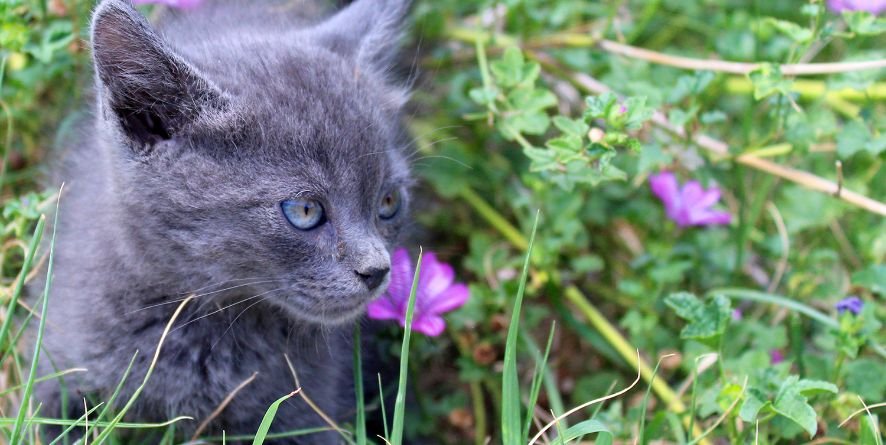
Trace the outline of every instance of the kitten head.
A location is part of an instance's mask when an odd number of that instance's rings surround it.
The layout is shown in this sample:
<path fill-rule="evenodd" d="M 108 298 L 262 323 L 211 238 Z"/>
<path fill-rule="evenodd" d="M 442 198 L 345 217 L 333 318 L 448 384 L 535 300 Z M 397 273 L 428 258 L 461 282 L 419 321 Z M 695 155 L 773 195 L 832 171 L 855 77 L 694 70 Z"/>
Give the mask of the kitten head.
<path fill-rule="evenodd" d="M 295 318 L 322 323 L 337 323 L 352 319 L 387 286 L 390 267 L 389 252 L 403 226 L 408 206 L 408 173 L 399 111 L 405 95 L 385 80 L 407 4 L 399 0 L 359 0 L 321 23 L 298 31 L 265 29 L 257 22 L 253 31 L 175 37 L 177 41 L 163 39 L 126 0 L 103 1 L 93 18 L 92 39 L 99 100 L 98 137 L 112 157 L 116 223 L 126 228 L 127 242 L 144 272 L 184 283 L 195 280 L 230 283 L 254 298 L 283 308 Z"/>

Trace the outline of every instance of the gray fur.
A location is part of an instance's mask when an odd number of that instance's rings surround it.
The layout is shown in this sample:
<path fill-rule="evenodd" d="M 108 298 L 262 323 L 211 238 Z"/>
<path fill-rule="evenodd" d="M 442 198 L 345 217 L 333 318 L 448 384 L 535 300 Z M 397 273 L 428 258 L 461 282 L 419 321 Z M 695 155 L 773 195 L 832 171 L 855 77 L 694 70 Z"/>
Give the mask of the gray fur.
<path fill-rule="evenodd" d="M 155 30 L 126 0 L 106 0 L 95 9 L 92 32 L 97 95 L 95 119 L 59 177 L 67 184 L 61 200 L 54 279 L 41 368 L 44 372 L 82 366 L 89 371 L 66 377 L 70 406 L 82 406 L 82 396 L 106 401 L 136 350 L 139 356 L 118 400 L 127 400 L 141 381 L 164 327 L 181 299 L 196 294 L 168 337 L 151 380 L 131 411 L 130 420 L 159 421 L 186 414 L 197 420 L 182 425 L 187 434 L 219 404 L 230 391 L 256 371 L 258 375 L 213 422 L 208 434 L 252 434 L 270 402 L 295 388 L 284 354 L 291 358 L 305 391 L 330 415 L 344 421 L 352 411 L 350 336 L 367 302 L 386 286 L 370 291 L 354 271 L 389 266 L 389 253 L 404 225 L 409 180 L 399 111 L 406 95 L 386 78 L 407 4 L 405 0 L 359 0 L 327 19 L 314 19 L 317 5 L 287 1 L 208 0 L 196 11 L 166 13 Z M 292 228 L 280 212 L 280 201 L 305 196 L 322 201 L 328 216 L 327 224 L 308 232 Z M 323 426 L 320 417 L 295 398 L 278 412 L 274 431 Z M 401 190 L 404 206 L 391 221 L 376 216 L 381 195 L 392 187 Z M 49 382 L 38 387 L 44 415 L 61 415 L 59 386 Z M 310 435 L 287 443 L 335 443 L 336 434 Z"/>

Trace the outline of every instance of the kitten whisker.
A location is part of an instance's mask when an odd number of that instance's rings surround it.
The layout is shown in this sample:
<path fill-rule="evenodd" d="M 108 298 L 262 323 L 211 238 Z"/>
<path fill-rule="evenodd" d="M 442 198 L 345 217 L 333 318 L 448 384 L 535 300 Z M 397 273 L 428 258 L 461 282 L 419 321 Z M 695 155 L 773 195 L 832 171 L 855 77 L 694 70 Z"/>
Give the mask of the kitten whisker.
<path fill-rule="evenodd" d="M 451 161 L 460 165 L 472 171 L 473 167 L 455 158 L 443 155 L 426 155 L 428 156 L 423 156 L 412 161 L 413 165 L 415 165 L 419 162 L 426 159 L 432 159 L 436 158 L 445 159 Z"/>
<path fill-rule="evenodd" d="M 263 296 L 269 293 L 277 291 L 284 289 L 285 288 L 279 288 L 266 291 L 258 294 L 238 301 L 225 306 L 211 312 L 190 320 L 181 325 L 174 328 L 169 332 L 174 332 L 190 324 L 205 318 L 223 311 L 229 308 L 243 303 Z"/>
<path fill-rule="evenodd" d="M 215 286 L 225 285 L 230 283 L 243 281 L 258 280 L 262 280 L 274 278 L 271 276 L 257 276 L 255 277 L 238 278 L 223 280 L 218 282 L 207 284 L 199 288 L 186 292 L 182 292 L 181 295 L 196 293 Z"/>
<path fill-rule="evenodd" d="M 193 298 L 197 298 L 214 294 L 234 289 L 260 284 L 272 283 L 282 281 L 279 279 L 274 279 L 272 280 L 266 280 L 246 283 L 200 294 L 193 295 Z M 191 297 L 190 295 L 185 297 L 154 304 L 137 309 L 124 313 L 124 315 L 128 315 L 142 311 L 166 305 L 177 303 Z"/>
<path fill-rule="evenodd" d="M 271 296 L 267 296 L 251 304 L 241 311 L 231 322 L 222 334 L 210 347 L 210 351 L 214 350 L 215 347 L 224 337 L 231 329 L 238 319 L 247 311 L 258 304 L 271 298 Z M 277 291 L 282 290 L 282 288 L 274 290 Z"/>

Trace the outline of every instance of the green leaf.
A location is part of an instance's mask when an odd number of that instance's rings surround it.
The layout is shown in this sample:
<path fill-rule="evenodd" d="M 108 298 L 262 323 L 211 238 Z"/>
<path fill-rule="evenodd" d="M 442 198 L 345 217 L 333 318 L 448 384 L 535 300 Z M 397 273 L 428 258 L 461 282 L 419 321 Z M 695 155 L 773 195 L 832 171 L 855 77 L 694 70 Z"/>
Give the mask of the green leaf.
<path fill-rule="evenodd" d="M 486 106 L 490 106 L 494 102 L 497 95 L 497 91 L 492 87 L 490 88 L 478 87 L 470 90 L 468 94 L 471 99 L 478 104 Z"/>
<path fill-rule="evenodd" d="M 630 97 L 625 100 L 624 104 L 626 117 L 625 122 L 625 126 L 627 129 L 634 130 L 641 128 L 644 123 L 650 119 L 654 113 L 654 109 L 646 104 L 647 98 L 645 97 Z"/>
<path fill-rule="evenodd" d="M 516 47 L 508 47 L 500 60 L 490 63 L 490 70 L 498 84 L 507 87 L 511 87 L 515 86 L 523 80 L 524 76 L 524 58 L 521 50 Z"/>
<path fill-rule="evenodd" d="M 586 109 L 584 115 L 585 121 L 589 123 L 593 119 L 602 118 L 608 116 L 610 110 L 617 101 L 617 96 L 613 93 L 607 92 L 597 96 L 590 96 L 586 98 Z"/>
<path fill-rule="evenodd" d="M 803 396 L 811 396 L 824 393 L 836 394 L 838 390 L 837 386 L 829 382 L 817 380 L 803 379 L 796 382 L 797 389 Z"/>
<path fill-rule="evenodd" d="M 353 374 L 355 389 L 356 408 L 355 429 L 355 433 L 356 445 L 367 445 L 367 436 L 365 416 L 365 407 L 363 385 L 362 367 L 361 346 L 360 323 L 354 323 L 354 330 L 353 361 Z"/>
<path fill-rule="evenodd" d="M 817 431 L 817 415 L 814 409 L 808 402 L 807 395 L 822 392 L 837 393 L 837 387 L 826 382 L 810 380 L 800 380 L 798 376 L 790 376 L 781 385 L 776 395 L 772 405 L 774 411 L 798 424 L 812 437 Z"/>
<path fill-rule="evenodd" d="M 882 136 L 874 137 L 865 123 L 859 120 L 854 120 L 846 123 L 842 131 L 837 135 L 837 153 L 843 159 L 847 159 L 859 152 L 866 151 L 873 155 L 877 155 L 886 149 L 886 136 Z"/>
<path fill-rule="evenodd" d="M 675 311 L 677 315 L 689 322 L 680 333 L 681 338 L 695 340 L 715 348 L 729 321 L 731 312 L 729 299 L 721 295 L 716 295 L 706 304 L 699 300 L 695 295 L 685 292 L 672 293 L 665 299 L 665 303 Z"/>
<path fill-rule="evenodd" d="M 786 35 L 796 42 L 802 44 L 808 43 L 813 39 L 814 35 L 812 30 L 790 21 L 780 20 L 771 17 L 765 19 L 764 22 L 772 26 L 780 32 Z"/>
<path fill-rule="evenodd" d="M 771 403 L 766 395 L 761 389 L 751 387 L 747 390 L 745 398 L 739 411 L 740 418 L 746 422 L 751 422 L 755 421 L 760 413 L 771 409 Z"/>
<path fill-rule="evenodd" d="M 523 88 L 512 90 L 508 95 L 508 101 L 515 111 L 533 112 L 556 106 L 558 102 L 556 96 L 550 91 L 543 89 L 531 89 Z"/>
<path fill-rule="evenodd" d="M 589 126 L 579 119 L 571 119 L 564 116 L 557 115 L 552 120 L 553 123 L 564 135 L 579 138 L 579 140 L 583 139 L 587 134 L 589 130 Z"/>
<path fill-rule="evenodd" d="M 523 151 L 526 156 L 532 161 L 530 169 L 532 171 L 539 171 L 554 170 L 558 169 L 560 165 L 557 159 L 555 151 L 547 149 L 541 149 L 533 147 L 526 147 Z"/>
<path fill-rule="evenodd" d="M 789 94 L 792 82 L 783 78 L 782 74 L 778 66 L 766 63 L 761 65 L 747 75 L 754 88 L 754 99 L 760 100 L 774 94 Z"/>
<path fill-rule="evenodd" d="M 269 432 L 270 427 L 280 406 L 283 402 L 297 394 L 297 391 L 294 391 L 282 397 L 281 397 L 271 404 L 264 415 L 262 420 L 253 440 L 253 445 L 262 445 L 264 442 Z"/>
<path fill-rule="evenodd" d="M 709 71 L 698 71 L 691 75 L 683 75 L 678 78 L 675 84 L 670 90 L 667 97 L 669 103 L 675 104 L 687 97 L 697 96 L 706 90 L 715 76 L 713 72 Z"/>
<path fill-rule="evenodd" d="M 546 132 L 550 124 L 550 118 L 546 113 L 539 111 L 532 111 L 508 116 L 499 120 L 499 129 L 506 138 L 513 140 L 517 134 L 523 134 L 540 135 Z"/>
<path fill-rule="evenodd" d="M 401 348 L 398 387 L 396 395 L 391 431 L 390 445 L 401 445 L 404 431 L 405 403 L 407 388 L 408 362 L 412 325 L 415 307 L 416 296 L 422 263 L 423 251 L 420 249 L 416 265 L 405 317 L 405 326 Z"/>
<path fill-rule="evenodd" d="M 521 403 L 519 379 L 516 360 L 517 339 L 519 334 L 520 313 L 528 275 L 531 255 L 539 220 L 540 213 L 537 213 L 529 240 L 516 296 L 506 339 L 502 376 L 502 408 L 501 417 L 502 439 L 503 445 L 521 445 L 522 441 L 521 408 Z"/>
<path fill-rule="evenodd" d="M 886 20 L 878 17 L 866 11 L 847 11 L 842 12 L 842 17 L 847 24 L 851 32 L 862 35 L 877 35 L 886 32 Z"/>
<path fill-rule="evenodd" d="M 864 269 L 863 269 L 852 274 L 851 279 L 853 285 L 861 286 L 866 288 L 873 292 L 882 296 L 886 296 L 886 265 L 870 265 Z"/>
<path fill-rule="evenodd" d="M 882 400 L 886 394 L 886 381 L 883 377 L 886 373 L 886 364 L 870 358 L 862 358 L 849 362 L 845 367 L 845 389 L 859 395 L 866 400 Z"/>
<path fill-rule="evenodd" d="M 608 428 L 601 422 L 595 419 L 588 419 L 577 424 L 569 428 L 563 433 L 561 437 L 558 437 L 551 442 L 552 445 L 562 445 L 586 435 L 598 433 L 596 444 L 612 443 L 614 437 Z"/>

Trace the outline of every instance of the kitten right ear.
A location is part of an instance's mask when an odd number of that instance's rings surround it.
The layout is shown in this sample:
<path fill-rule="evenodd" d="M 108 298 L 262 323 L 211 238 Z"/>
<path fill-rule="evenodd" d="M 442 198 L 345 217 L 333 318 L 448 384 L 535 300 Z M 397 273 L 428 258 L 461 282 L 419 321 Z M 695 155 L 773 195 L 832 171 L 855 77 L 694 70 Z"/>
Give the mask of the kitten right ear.
<path fill-rule="evenodd" d="M 226 101 L 222 92 L 199 74 L 197 70 L 172 51 L 128 0 L 105 0 L 95 10 L 92 25 L 92 44 L 94 63 L 98 78 L 104 118 L 117 122 L 135 150 L 142 152 L 149 151 L 158 143 L 172 138 L 179 132 L 208 113 L 217 113 L 225 108 Z"/>

